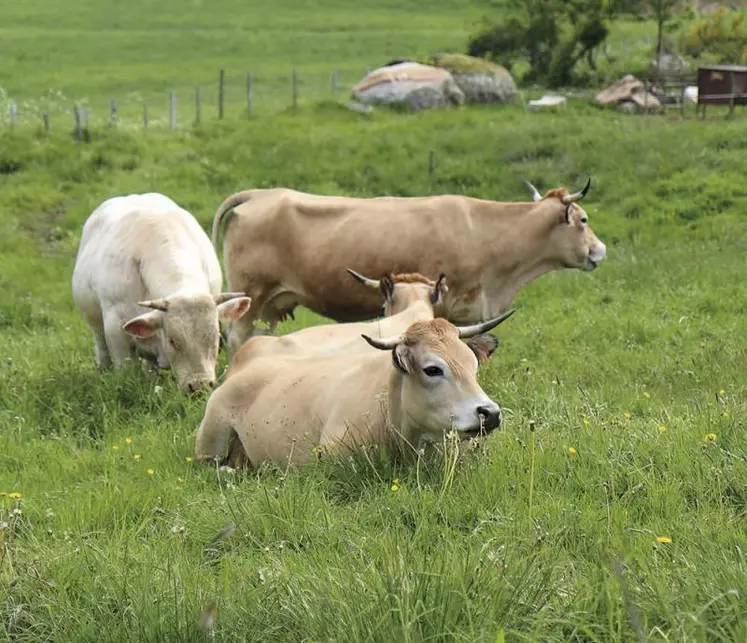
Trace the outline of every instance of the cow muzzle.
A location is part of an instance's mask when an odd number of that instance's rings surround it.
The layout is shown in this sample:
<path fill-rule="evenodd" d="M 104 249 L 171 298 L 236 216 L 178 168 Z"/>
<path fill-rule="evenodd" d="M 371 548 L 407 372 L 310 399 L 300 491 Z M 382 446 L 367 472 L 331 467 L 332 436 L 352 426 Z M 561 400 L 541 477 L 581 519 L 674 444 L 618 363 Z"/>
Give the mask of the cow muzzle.
<path fill-rule="evenodd" d="M 593 270 L 597 268 L 598 264 L 605 260 L 606 256 L 606 245 L 600 241 L 599 244 L 593 248 L 589 250 L 588 260 L 589 270 Z"/>
<path fill-rule="evenodd" d="M 464 437 L 473 438 L 488 434 L 494 431 L 500 427 L 502 422 L 502 414 L 500 408 L 497 404 L 487 404 L 477 407 L 476 412 L 479 423 L 477 427 L 463 432 Z"/>

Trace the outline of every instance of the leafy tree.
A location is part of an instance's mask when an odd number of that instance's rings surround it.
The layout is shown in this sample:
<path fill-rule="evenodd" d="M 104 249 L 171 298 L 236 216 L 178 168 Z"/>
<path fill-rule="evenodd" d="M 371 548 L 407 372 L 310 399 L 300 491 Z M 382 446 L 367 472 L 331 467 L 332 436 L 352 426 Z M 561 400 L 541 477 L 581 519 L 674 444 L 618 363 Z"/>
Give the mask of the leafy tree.
<path fill-rule="evenodd" d="M 675 9 L 682 5 L 682 0 L 649 0 L 649 7 L 657 24 L 656 61 L 656 66 L 657 72 L 660 68 L 660 62 L 663 46 L 663 37 L 665 24 L 672 19 Z"/>

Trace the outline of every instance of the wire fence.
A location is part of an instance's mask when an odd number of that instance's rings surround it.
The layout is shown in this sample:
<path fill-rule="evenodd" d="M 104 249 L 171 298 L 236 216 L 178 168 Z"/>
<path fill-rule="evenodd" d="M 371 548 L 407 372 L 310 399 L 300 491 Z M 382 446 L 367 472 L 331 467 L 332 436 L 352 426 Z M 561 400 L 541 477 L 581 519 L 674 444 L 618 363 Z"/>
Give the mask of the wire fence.
<path fill-rule="evenodd" d="M 50 92 L 35 100 L 15 101 L 0 89 L 0 132 L 14 131 L 21 128 L 36 127 L 48 133 L 61 128 L 83 139 L 90 129 L 106 126 L 142 130 L 157 129 L 176 130 L 190 128 L 196 124 L 228 118 L 252 119 L 258 116 L 296 109 L 304 105 L 329 100 L 338 100 L 350 97 L 350 90 L 369 70 L 363 70 L 359 73 L 334 69 L 327 73 L 300 73 L 294 68 L 285 76 L 274 76 L 247 72 L 241 76 L 219 70 L 214 84 L 156 92 L 124 92 L 118 96 L 106 97 L 70 99 L 59 91 Z"/>

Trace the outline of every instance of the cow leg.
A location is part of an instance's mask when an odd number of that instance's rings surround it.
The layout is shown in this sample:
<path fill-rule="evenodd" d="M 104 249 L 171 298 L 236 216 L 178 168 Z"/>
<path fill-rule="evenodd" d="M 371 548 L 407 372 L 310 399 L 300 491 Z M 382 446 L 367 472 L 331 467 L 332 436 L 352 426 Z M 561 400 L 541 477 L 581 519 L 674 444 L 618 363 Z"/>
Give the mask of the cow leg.
<path fill-rule="evenodd" d="M 132 359 L 135 355 L 133 345 L 126 333 L 121 328 L 122 323 L 119 315 L 112 313 L 107 313 L 104 318 L 104 329 L 106 345 L 110 354 L 115 367 L 119 366 L 128 359 Z"/>
<path fill-rule="evenodd" d="M 207 461 L 222 460 L 225 456 L 232 438 L 236 435 L 229 423 L 225 421 L 219 410 L 220 404 L 218 389 L 208 401 L 203 419 L 198 429 L 195 444 L 195 455 L 198 460 Z"/>
<path fill-rule="evenodd" d="M 103 326 L 91 329 L 94 336 L 95 359 L 99 368 L 105 369 L 111 367 L 111 357 L 107 346 L 105 334 Z"/>

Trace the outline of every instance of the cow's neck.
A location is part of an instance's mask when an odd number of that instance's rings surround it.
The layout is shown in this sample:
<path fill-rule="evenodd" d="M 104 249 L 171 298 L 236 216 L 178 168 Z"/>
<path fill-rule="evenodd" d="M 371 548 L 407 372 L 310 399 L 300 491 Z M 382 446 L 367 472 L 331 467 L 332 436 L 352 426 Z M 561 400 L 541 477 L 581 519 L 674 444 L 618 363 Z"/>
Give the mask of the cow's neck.
<path fill-rule="evenodd" d="M 396 368 L 392 367 L 392 372 L 389 379 L 388 392 L 388 403 L 384 417 L 385 424 L 384 428 L 387 432 L 386 440 L 395 443 L 404 448 L 407 453 L 417 449 L 420 440 L 421 428 L 403 411 L 402 398 L 403 394 L 404 376 Z"/>
<path fill-rule="evenodd" d="M 513 217 L 504 218 L 505 223 L 500 238 L 509 242 L 500 244 L 500 249 L 490 250 L 485 274 L 481 282 L 484 307 L 483 315 L 487 318 L 501 313 L 509 307 L 515 295 L 523 286 L 544 274 L 563 267 L 553 258 L 549 236 L 556 223 L 556 213 L 530 206 L 516 212 Z"/>

